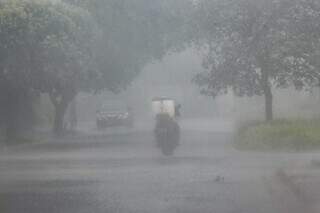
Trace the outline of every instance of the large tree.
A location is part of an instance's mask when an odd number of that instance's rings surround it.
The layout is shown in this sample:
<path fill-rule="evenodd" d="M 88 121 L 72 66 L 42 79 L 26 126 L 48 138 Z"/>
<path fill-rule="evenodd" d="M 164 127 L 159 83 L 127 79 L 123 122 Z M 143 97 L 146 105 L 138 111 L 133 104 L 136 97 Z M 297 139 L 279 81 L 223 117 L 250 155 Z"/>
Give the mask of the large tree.
<path fill-rule="evenodd" d="M 63 129 L 63 116 L 69 103 L 84 83 L 90 79 L 94 72 L 89 67 L 92 55 L 91 49 L 93 26 L 89 14 L 82 9 L 64 3 L 38 0 L 9 0 L 1 2 L 0 15 L 0 75 L 3 85 L 9 92 L 16 91 L 18 93 L 30 90 L 34 90 L 48 93 L 55 107 L 55 118 L 54 129 L 55 133 L 60 134 Z"/>
<path fill-rule="evenodd" d="M 46 81 L 41 81 L 39 90 L 48 93 L 55 109 L 54 132 L 59 135 L 64 131 L 63 121 L 68 106 L 81 89 L 86 89 L 96 79 L 98 79 L 98 74 L 93 66 L 93 47 L 96 29 L 93 27 L 95 24 L 88 13 L 76 7 L 64 4 L 57 8 L 57 9 L 61 16 L 62 17 L 55 17 L 56 14 L 47 14 L 47 16 L 53 15 L 49 18 L 48 31 L 53 24 L 57 24 L 57 28 L 54 32 L 50 33 L 42 43 L 41 50 L 42 54 L 38 58 L 40 64 L 42 64 L 41 69 L 41 74 Z M 54 18 L 59 18 L 59 20 L 54 20 Z"/>
<path fill-rule="evenodd" d="M 34 81 L 32 71 L 34 67 L 32 61 L 32 52 L 35 51 L 33 43 L 34 39 L 32 35 L 32 28 L 28 22 L 28 17 L 22 2 L 18 1 L 2 1 L 0 4 L 0 82 L 0 104 L 1 122 L 5 130 L 6 139 L 9 142 L 13 141 L 20 131 L 22 127 L 31 126 L 33 117 L 32 108 L 32 104 L 34 91 L 31 86 Z"/>
<path fill-rule="evenodd" d="M 273 103 L 272 88 L 276 86 L 282 87 L 288 85 L 288 78 L 282 77 L 288 74 L 288 68 L 284 62 L 284 58 L 288 57 L 287 44 L 289 38 L 286 31 L 289 13 L 296 1 L 291 1 L 281 0 L 277 1 L 261 0 L 239 0 L 235 1 L 209 0 L 204 0 L 198 2 L 195 18 L 195 22 L 197 29 L 197 37 L 201 44 L 205 44 L 206 52 L 204 63 L 205 71 L 199 74 L 195 78 L 195 82 L 200 85 L 203 93 L 214 97 L 219 94 L 228 92 L 231 88 L 236 95 L 244 96 L 261 95 L 265 96 L 265 116 L 266 120 L 273 120 Z"/>

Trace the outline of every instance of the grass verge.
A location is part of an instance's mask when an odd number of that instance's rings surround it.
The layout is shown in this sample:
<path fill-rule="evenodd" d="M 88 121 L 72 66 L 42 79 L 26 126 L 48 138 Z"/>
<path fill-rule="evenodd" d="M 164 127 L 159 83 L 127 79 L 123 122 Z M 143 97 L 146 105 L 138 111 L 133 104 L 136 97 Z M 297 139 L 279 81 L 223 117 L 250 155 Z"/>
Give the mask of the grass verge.
<path fill-rule="evenodd" d="M 243 125 L 238 129 L 235 140 L 235 144 L 236 148 L 243 150 L 270 151 L 272 150 L 277 151 L 304 151 L 316 149 L 320 149 L 320 119 L 308 120 L 296 119 L 298 120 L 275 120 L 271 122 L 253 122 Z"/>

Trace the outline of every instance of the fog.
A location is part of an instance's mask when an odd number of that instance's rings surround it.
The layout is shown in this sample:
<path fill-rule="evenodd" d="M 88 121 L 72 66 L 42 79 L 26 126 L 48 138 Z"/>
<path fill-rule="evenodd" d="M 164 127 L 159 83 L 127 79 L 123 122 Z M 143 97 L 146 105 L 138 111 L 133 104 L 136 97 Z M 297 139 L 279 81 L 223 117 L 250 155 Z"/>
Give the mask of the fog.
<path fill-rule="evenodd" d="M 213 0 L 97 0 L 90 1 L 70 0 L 2 0 L 0 4 L 0 213 L 196 213 L 315 213 L 320 212 L 320 183 L 320 109 L 320 65 L 318 61 L 320 50 L 320 3 L 315 0 L 258 0 L 239 0 L 235 1 Z"/>
<path fill-rule="evenodd" d="M 223 109 L 218 110 L 217 106 L 219 101 L 211 99 L 200 94 L 196 85 L 192 84 L 191 80 L 194 74 L 201 69 L 201 60 L 196 51 L 191 49 L 177 54 L 172 54 L 164 57 L 161 61 L 157 61 L 149 64 L 145 67 L 139 75 L 128 87 L 125 91 L 115 94 L 107 91 L 96 95 L 86 94 L 80 94 L 77 100 L 79 103 L 79 119 L 84 120 L 90 120 L 95 119 L 94 115 L 97 107 L 102 101 L 110 99 L 114 101 L 120 101 L 132 106 L 136 115 L 142 119 L 152 119 L 152 113 L 151 102 L 154 97 L 163 97 L 161 96 L 172 98 L 183 105 L 183 117 L 191 118 L 196 117 L 208 118 L 217 117 L 227 111 Z M 88 111 L 90 108 L 90 114 Z"/>
<path fill-rule="evenodd" d="M 192 83 L 193 76 L 203 70 L 201 55 L 198 50 L 191 48 L 180 53 L 170 54 L 166 56 L 160 61 L 153 62 L 145 66 L 137 78 L 129 85 L 127 89 L 117 94 L 106 91 L 96 94 L 82 93 L 77 96 L 77 100 L 78 104 L 77 109 L 79 122 L 95 122 L 95 114 L 98 106 L 110 99 L 115 102 L 121 102 L 132 107 L 138 120 L 148 120 L 148 122 L 154 119 L 152 112 L 151 103 L 153 98 L 161 96 L 173 98 L 183 106 L 183 119 L 226 120 L 236 123 L 249 120 L 263 120 L 264 103 L 263 98 L 259 96 L 245 97 L 238 97 L 233 94 L 231 90 L 227 94 L 215 98 L 211 98 L 200 94 L 198 86 Z M 286 118 L 291 117 L 296 119 L 303 118 L 311 118 L 319 115 L 318 105 L 320 100 L 319 92 L 316 87 L 311 91 L 297 91 L 292 87 L 282 89 L 274 89 L 274 112 L 278 118 Z"/>

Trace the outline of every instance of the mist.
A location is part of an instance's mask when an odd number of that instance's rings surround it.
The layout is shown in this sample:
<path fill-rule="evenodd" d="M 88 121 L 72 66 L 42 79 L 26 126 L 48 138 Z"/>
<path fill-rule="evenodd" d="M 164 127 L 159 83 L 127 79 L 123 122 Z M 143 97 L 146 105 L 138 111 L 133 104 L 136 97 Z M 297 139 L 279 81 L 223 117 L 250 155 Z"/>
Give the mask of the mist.
<path fill-rule="evenodd" d="M 320 50 L 320 2 L 313 0 L 239 0 L 235 1 L 213 0 L 96 0 L 90 1 L 74 0 L 2 0 L 0 4 L 0 213 L 148 213 L 211 212 L 226 213 L 319 213 L 320 139 L 320 72 L 319 56 Z"/>

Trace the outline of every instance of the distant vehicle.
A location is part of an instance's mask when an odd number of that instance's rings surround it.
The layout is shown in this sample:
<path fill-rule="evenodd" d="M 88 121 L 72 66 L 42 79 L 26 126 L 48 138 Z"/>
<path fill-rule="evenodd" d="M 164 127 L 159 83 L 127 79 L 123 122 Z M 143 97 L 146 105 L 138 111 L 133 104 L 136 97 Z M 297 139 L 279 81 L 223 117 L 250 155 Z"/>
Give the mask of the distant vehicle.
<path fill-rule="evenodd" d="M 98 109 L 96 115 L 96 124 L 99 129 L 110 127 L 120 126 L 133 127 L 134 123 L 134 120 L 132 111 L 130 107 L 129 107 L 125 104 L 117 102 L 110 102 L 112 103 L 102 104 Z"/>

